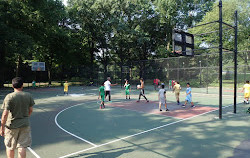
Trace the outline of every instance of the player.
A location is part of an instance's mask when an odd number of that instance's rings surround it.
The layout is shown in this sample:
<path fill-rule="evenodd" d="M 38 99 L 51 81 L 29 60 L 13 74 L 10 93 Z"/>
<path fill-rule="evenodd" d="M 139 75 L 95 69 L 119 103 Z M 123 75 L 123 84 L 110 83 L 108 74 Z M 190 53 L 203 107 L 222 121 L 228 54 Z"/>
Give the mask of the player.
<path fill-rule="evenodd" d="M 172 89 L 172 80 L 169 80 L 169 89 Z"/>
<path fill-rule="evenodd" d="M 190 101 L 192 109 L 194 106 L 195 108 L 195 106 L 192 101 L 192 97 L 190 83 L 187 83 L 186 95 L 185 104 L 182 105 L 183 108 L 185 108 L 188 101 L 189 103 Z"/>
<path fill-rule="evenodd" d="M 160 88 L 158 95 L 159 105 L 159 110 L 162 111 L 161 106 L 163 103 L 165 106 L 166 111 L 170 111 L 167 109 L 166 96 L 166 90 L 163 88 L 165 87 L 163 83 L 161 86 L 161 90 Z"/>
<path fill-rule="evenodd" d="M 143 96 L 146 100 L 148 103 L 149 101 L 146 97 L 144 93 L 145 92 L 144 89 L 144 82 L 142 77 L 140 80 L 141 85 L 136 88 L 139 89 L 140 89 L 139 100 L 138 98 L 137 102 L 140 102 L 140 97 Z"/>
<path fill-rule="evenodd" d="M 175 80 L 172 80 L 172 88 L 171 86 L 172 90 L 175 84 Z"/>
<path fill-rule="evenodd" d="M 105 100 L 108 94 L 109 96 L 109 100 L 111 103 L 111 86 L 114 86 L 118 84 L 111 84 L 111 78 L 109 77 L 107 77 L 107 81 L 104 82 L 105 94 Z"/>
<path fill-rule="evenodd" d="M 177 105 L 180 105 L 179 98 L 181 87 L 178 80 L 177 82 L 176 80 L 176 83 L 173 88 L 173 92 L 175 93 L 176 101 L 177 101 Z"/>
<path fill-rule="evenodd" d="M 32 86 L 35 90 L 36 88 L 36 81 L 34 79 L 32 82 Z"/>
<path fill-rule="evenodd" d="M 160 81 L 157 77 L 155 80 L 154 78 L 154 89 L 156 90 L 158 88 Z"/>
<path fill-rule="evenodd" d="M 126 80 L 124 86 L 125 88 L 126 100 L 128 95 L 130 100 L 131 85 L 130 85 L 128 80 Z"/>
<path fill-rule="evenodd" d="M 250 90 L 250 85 L 248 80 L 247 80 L 243 87 L 244 95 L 244 102 L 245 104 L 249 104 L 249 100 Z"/>
<path fill-rule="evenodd" d="M 64 96 L 65 94 L 68 95 L 68 89 L 69 85 L 67 81 L 65 81 L 64 86 Z"/>
<path fill-rule="evenodd" d="M 99 100 L 101 96 L 101 100 L 100 109 L 105 108 L 104 102 L 105 100 L 105 92 L 104 83 L 102 83 L 101 87 L 99 89 L 99 94 L 98 98 Z"/>

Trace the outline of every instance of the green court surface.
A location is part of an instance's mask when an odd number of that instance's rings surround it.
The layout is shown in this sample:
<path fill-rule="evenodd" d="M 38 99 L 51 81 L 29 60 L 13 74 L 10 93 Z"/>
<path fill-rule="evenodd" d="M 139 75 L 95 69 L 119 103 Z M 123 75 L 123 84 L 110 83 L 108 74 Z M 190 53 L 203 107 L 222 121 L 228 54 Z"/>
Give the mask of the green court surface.
<path fill-rule="evenodd" d="M 32 147 L 28 150 L 27 157 L 55 158 L 59 157 L 78 158 L 114 158 L 118 157 L 123 158 L 176 158 L 245 158 L 249 157 L 250 151 L 250 115 L 245 113 L 246 110 L 249 105 L 241 104 L 243 98 L 241 93 L 238 94 L 237 114 L 232 113 L 234 108 L 230 105 L 233 103 L 233 96 L 227 93 L 223 94 L 223 120 L 218 119 L 218 110 L 213 110 L 209 111 L 183 119 L 175 117 L 166 116 L 138 110 L 136 107 L 140 105 L 136 103 L 139 92 L 133 87 L 130 101 L 125 99 L 124 90 L 117 86 L 112 88 L 112 103 L 106 103 L 106 109 L 99 109 L 98 92 L 98 87 L 76 87 L 70 86 L 69 96 L 63 96 L 63 87 L 52 88 L 24 89 L 34 96 L 36 104 L 34 107 L 34 112 L 31 117 L 32 136 L 33 140 Z M 193 100 L 196 107 L 207 107 L 218 108 L 218 94 L 214 93 L 205 94 L 198 93 L 200 89 L 193 89 Z M 146 95 L 150 101 L 150 105 L 143 101 L 139 104 L 144 106 L 152 106 L 151 111 L 157 111 L 158 107 L 157 102 L 157 92 L 151 87 L 145 90 Z M 175 96 L 171 91 L 167 91 L 167 103 L 172 106 L 180 106 L 175 104 Z M 131 103 L 130 106 L 136 106 L 134 110 L 112 106 L 115 104 L 124 104 Z M 12 90 L 0 90 L 0 102 L 2 103 L 4 96 Z M 3 138 L 0 139 L 0 153 L 1 157 L 5 154 L 3 142 Z M 181 93 L 182 104 L 186 95 L 184 89 Z M 189 112 L 188 108 L 183 110 Z"/>

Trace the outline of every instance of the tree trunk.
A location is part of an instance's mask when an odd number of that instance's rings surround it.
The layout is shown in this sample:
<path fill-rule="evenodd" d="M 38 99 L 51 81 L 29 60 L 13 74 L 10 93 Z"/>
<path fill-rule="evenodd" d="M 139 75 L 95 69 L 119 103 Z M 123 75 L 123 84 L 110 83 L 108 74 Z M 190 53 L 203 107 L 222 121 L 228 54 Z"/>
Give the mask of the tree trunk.
<path fill-rule="evenodd" d="M 16 77 L 20 77 L 20 74 L 21 64 L 22 63 L 21 59 L 22 61 L 21 56 L 19 53 L 16 66 Z"/>

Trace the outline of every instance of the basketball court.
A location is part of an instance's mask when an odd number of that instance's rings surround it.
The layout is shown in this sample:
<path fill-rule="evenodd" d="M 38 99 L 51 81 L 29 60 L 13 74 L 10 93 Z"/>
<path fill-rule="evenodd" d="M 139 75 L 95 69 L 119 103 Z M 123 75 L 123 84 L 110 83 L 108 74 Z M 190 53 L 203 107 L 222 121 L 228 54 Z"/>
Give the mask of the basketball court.
<path fill-rule="evenodd" d="M 63 88 L 56 88 L 52 91 L 48 88 L 37 89 L 36 91 L 25 89 L 34 96 L 36 104 L 31 119 L 32 133 L 33 143 L 27 154 L 29 158 L 33 158 L 75 157 L 92 158 L 105 157 L 109 158 L 114 157 L 145 157 L 145 156 L 154 158 L 165 157 L 173 158 L 192 157 L 218 157 L 222 158 L 235 157 L 247 157 L 249 153 L 249 148 L 248 144 L 250 139 L 249 129 L 249 125 L 250 116 L 245 113 L 246 105 L 238 104 L 238 114 L 232 113 L 233 108 L 229 103 L 233 101 L 225 96 L 225 100 L 223 104 L 223 120 L 218 119 L 218 108 L 217 106 L 218 98 L 214 97 L 206 98 L 205 94 L 193 93 L 193 99 L 196 107 L 190 109 L 190 105 L 183 109 L 180 105 L 176 105 L 174 93 L 167 91 L 167 103 L 170 111 L 166 112 L 162 106 L 163 112 L 158 111 L 158 92 L 153 90 L 153 86 L 146 89 L 146 95 L 150 100 L 149 104 L 142 99 L 138 104 L 136 101 L 138 97 L 139 91 L 132 87 L 131 100 L 125 100 L 124 90 L 118 87 L 112 88 L 112 102 L 106 102 L 106 109 L 99 109 L 98 91 L 97 87 L 77 87 L 70 86 L 69 96 L 62 96 Z M 2 137 L 1 139 L 0 155 L 5 155 Z M 181 92 L 181 103 L 185 97 L 184 92 Z M 240 101 L 243 96 L 239 96 Z M 3 98 L 1 95 L 1 102 Z"/>

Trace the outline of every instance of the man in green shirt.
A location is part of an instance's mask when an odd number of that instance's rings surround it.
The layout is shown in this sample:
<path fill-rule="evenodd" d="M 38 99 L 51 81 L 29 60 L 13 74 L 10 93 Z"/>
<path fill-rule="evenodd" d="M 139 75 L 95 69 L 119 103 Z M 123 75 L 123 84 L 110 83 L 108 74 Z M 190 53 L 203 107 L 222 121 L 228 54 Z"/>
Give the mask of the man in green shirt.
<path fill-rule="evenodd" d="M 100 109 L 105 108 L 104 102 L 105 98 L 105 92 L 104 83 L 102 83 L 101 87 L 99 89 L 99 94 L 98 98 L 99 100 L 101 96 L 101 100 Z"/>
<path fill-rule="evenodd" d="M 31 146 L 31 134 L 30 123 L 29 118 L 33 110 L 33 108 L 32 108 L 35 103 L 32 97 L 29 93 L 23 92 L 23 80 L 19 77 L 17 77 L 12 80 L 12 85 L 15 91 L 11 93 L 6 96 L 3 103 L 2 108 L 4 110 L 2 114 L 1 121 L 0 135 L 5 137 L 4 138 L 4 142 L 6 147 L 6 153 L 8 158 L 14 158 L 14 153 L 15 148 L 18 148 L 18 152 L 19 156 L 17 157 L 25 158 L 26 156 L 26 148 L 30 146 Z"/>

